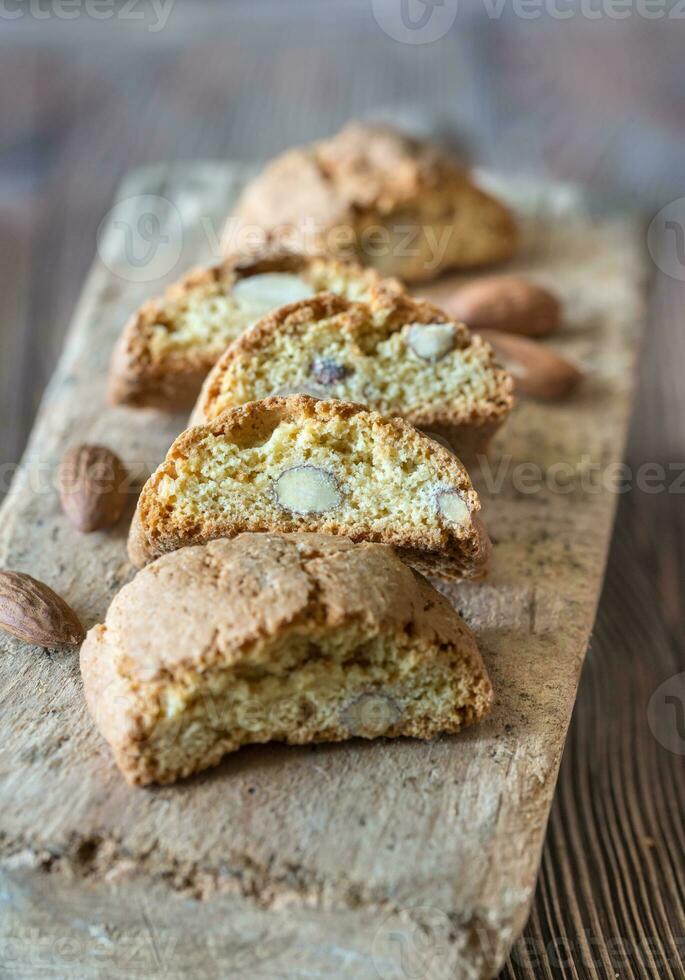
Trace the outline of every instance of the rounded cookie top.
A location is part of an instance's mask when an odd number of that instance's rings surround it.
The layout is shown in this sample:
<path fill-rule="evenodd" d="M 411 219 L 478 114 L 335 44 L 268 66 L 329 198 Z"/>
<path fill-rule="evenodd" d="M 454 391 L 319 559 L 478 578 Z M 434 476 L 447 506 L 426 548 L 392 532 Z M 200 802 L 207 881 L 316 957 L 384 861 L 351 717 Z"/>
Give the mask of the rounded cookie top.
<path fill-rule="evenodd" d="M 427 189 L 438 187 L 445 179 L 468 180 L 467 172 L 432 143 L 414 138 L 387 125 L 357 122 L 351 122 L 337 136 L 317 143 L 313 149 L 318 164 L 351 205 L 387 212 L 415 199 Z"/>
<path fill-rule="evenodd" d="M 475 184 L 468 172 L 434 144 L 404 135 L 391 127 L 353 122 L 335 136 L 281 154 L 247 185 L 224 229 L 221 243 L 225 252 L 235 249 L 243 228 L 260 229 L 267 240 L 297 241 L 306 252 L 313 248 L 348 255 L 363 255 L 364 261 L 385 273 L 416 281 L 434 278 L 445 268 L 471 267 L 507 259 L 515 252 L 519 236 L 514 217 L 505 205 Z"/>
<path fill-rule="evenodd" d="M 474 646 L 471 634 L 445 598 L 418 573 L 404 565 L 389 546 L 373 543 L 354 544 L 345 538 L 316 534 L 244 533 L 231 540 L 220 539 L 203 546 L 188 547 L 162 557 L 141 571 L 113 600 L 105 620 L 111 652 L 118 658 L 121 672 L 134 681 L 147 682 L 160 678 L 165 671 L 200 670 L 216 665 L 235 666 L 249 649 L 251 659 L 269 660 L 270 641 L 291 630 L 311 631 L 313 635 L 357 622 L 364 633 L 399 634 L 409 629 L 418 646 L 447 644 L 469 651 Z"/>
<path fill-rule="evenodd" d="M 355 209 L 374 209 L 384 213 L 416 200 L 425 191 L 438 187 L 447 180 L 468 182 L 467 173 L 433 144 L 412 138 L 386 125 L 352 122 L 337 134 L 309 145 L 288 150 L 269 163 L 261 175 L 246 188 L 236 210 L 237 215 L 267 227 L 277 222 L 297 224 L 302 214 L 313 214 L 320 229 L 349 220 Z"/>

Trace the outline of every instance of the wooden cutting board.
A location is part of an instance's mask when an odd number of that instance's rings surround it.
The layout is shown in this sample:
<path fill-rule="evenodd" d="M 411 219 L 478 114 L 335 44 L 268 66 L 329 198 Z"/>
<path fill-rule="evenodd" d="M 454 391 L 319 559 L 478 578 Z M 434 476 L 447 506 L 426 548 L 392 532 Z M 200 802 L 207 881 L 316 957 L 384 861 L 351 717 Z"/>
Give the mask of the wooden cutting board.
<path fill-rule="evenodd" d="M 644 313 L 645 268 L 640 224 L 634 216 L 599 210 L 574 188 L 500 180 L 496 185 L 521 214 L 526 247 L 514 267 L 553 287 L 564 299 L 568 322 L 553 346 L 581 362 L 589 374 L 580 392 L 559 406 L 520 402 L 478 481 L 495 549 L 494 572 L 484 583 L 442 587 L 475 630 L 495 686 L 495 707 L 488 722 L 461 735 L 428 743 L 380 741 L 297 748 L 274 746 L 242 750 L 213 771 L 173 787 L 139 791 L 127 788 L 85 711 L 76 652 L 41 651 L 0 635 L 0 959 L 14 977 L 207 977 L 475 978 L 495 975 L 527 918 L 563 744 L 599 595 L 616 499 L 611 486 L 621 459 L 633 388 L 633 371 Z M 99 235 L 98 257 L 85 287 L 61 362 L 49 387 L 25 457 L 0 515 L 0 566 L 29 572 L 62 593 L 89 627 L 102 619 L 113 595 L 133 574 L 125 553 L 127 521 L 109 531 L 82 537 L 61 517 L 54 470 L 64 449 L 78 440 L 105 442 L 142 478 L 156 466 L 185 419 L 106 406 L 104 393 L 108 356 L 125 319 L 142 300 L 216 249 L 218 228 L 247 175 L 246 169 L 217 163 L 151 167 L 131 174 Z"/>

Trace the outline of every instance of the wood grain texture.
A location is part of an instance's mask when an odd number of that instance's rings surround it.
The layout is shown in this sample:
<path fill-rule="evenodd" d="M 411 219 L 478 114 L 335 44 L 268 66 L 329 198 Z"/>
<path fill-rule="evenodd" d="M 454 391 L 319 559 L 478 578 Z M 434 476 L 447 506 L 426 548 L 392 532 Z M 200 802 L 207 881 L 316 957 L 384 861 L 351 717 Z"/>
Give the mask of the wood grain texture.
<path fill-rule="evenodd" d="M 302 967 L 332 970 L 337 950 L 356 951 L 355 977 L 400 976 L 407 966 L 463 976 L 493 976 L 527 918 L 560 757 L 600 586 L 616 496 L 601 484 L 605 468 L 620 461 L 632 392 L 633 366 L 644 309 L 644 265 L 636 220 L 618 216 L 598 219 L 576 191 L 508 181 L 495 182 L 519 212 L 525 245 L 514 269 L 538 276 L 562 297 L 568 321 L 556 344 L 588 367 L 587 384 L 574 398 L 554 407 L 520 404 L 479 479 L 486 522 L 496 544 L 494 571 L 486 583 L 440 586 L 475 629 L 496 689 L 496 706 L 489 721 L 457 739 L 288 749 L 272 747 L 242 751 L 213 772 L 170 789 L 145 792 L 126 787 L 86 714 L 74 656 L 46 657 L 4 639 L 2 733 L 3 863 L 31 906 L 45 895 L 45 853 L 53 888 L 67 887 L 77 902 L 79 878 L 99 889 L 92 916 L 111 925 L 112 905 L 129 904 L 128 885 L 119 884 L 121 898 L 104 886 L 112 880 L 134 878 L 133 889 L 155 886 L 157 898 L 150 920 L 165 933 L 181 930 L 175 911 L 178 898 L 222 902 L 253 927 L 299 934 L 306 912 L 313 946 L 301 949 Z M 123 321 L 143 296 L 213 250 L 213 234 L 245 176 L 233 167 L 197 164 L 149 168 L 129 178 L 112 213 L 58 370 L 51 383 L 20 476 L 3 509 L 2 563 L 50 581 L 88 625 L 101 620 L 113 593 L 133 574 L 125 554 L 125 521 L 115 530 L 82 537 L 63 518 L 50 474 L 72 438 L 107 444 L 139 475 L 152 470 L 184 419 L 104 405 L 106 361 Z M 278 970 L 287 974 L 293 964 L 289 947 L 277 955 Z M 6 902 L 8 921 L 21 921 L 23 903 Z M 415 929 L 431 943 L 428 953 L 415 938 Z M 114 958 L 108 966 L 114 977 L 124 964 Z M 78 962 L 83 977 L 90 976 L 91 964 Z"/>
<path fill-rule="evenodd" d="M 132 166 L 160 159 L 265 157 L 294 142 L 328 133 L 350 116 L 416 107 L 472 158 L 516 172 L 544 172 L 590 183 L 600 191 L 620 189 L 651 213 L 683 193 L 685 94 L 682 84 L 683 22 L 631 16 L 624 20 L 490 18 L 480 6 L 462 4 L 453 30 L 437 43 L 414 47 L 393 43 L 376 28 L 367 1 L 313 5 L 275 0 L 226 4 L 177 0 L 166 30 L 151 35 L 136 22 L 4 20 L 0 37 L 0 278 L 0 463 L 6 490 L 94 251 L 96 230 L 122 173 Z M 661 681 L 683 669 L 684 530 L 681 494 L 631 491 L 620 502 L 607 579 L 560 775 L 533 916 L 505 971 L 506 977 L 644 977 L 639 945 L 646 933 L 669 953 L 668 970 L 682 973 L 685 864 L 681 826 L 685 791 L 682 758 L 657 744 L 647 722 L 646 703 Z M 683 385 L 685 284 L 656 271 L 649 329 L 640 364 L 640 386 L 626 459 L 633 468 L 652 460 L 667 466 L 685 461 L 685 389 Z M 133 903 L 128 920 L 131 972 L 155 960 L 143 906 Z M 32 977 L 40 967 L 40 936 L 26 928 L 22 947 L 35 950 Z M 246 959 L 254 934 L 246 934 L 237 964 L 259 976 L 259 964 Z M 105 930 L 87 945 L 95 957 L 113 939 Z M 52 917 L 48 895 L 41 915 Z M 609 811 L 619 814 L 606 830 Z"/>

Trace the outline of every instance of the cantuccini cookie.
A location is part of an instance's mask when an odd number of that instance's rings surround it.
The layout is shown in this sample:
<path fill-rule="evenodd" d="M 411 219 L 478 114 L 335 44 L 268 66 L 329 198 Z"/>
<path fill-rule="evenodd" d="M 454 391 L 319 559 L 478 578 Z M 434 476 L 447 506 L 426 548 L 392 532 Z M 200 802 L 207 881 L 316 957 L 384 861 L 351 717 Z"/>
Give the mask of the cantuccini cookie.
<path fill-rule="evenodd" d="M 278 741 L 294 744 L 343 740 L 351 737 L 408 736 L 428 739 L 442 732 L 454 733 L 484 717 L 490 707 L 491 686 L 473 636 L 446 599 L 420 575 L 403 564 L 388 546 L 371 543 L 353 544 L 342 537 L 306 534 L 245 534 L 168 554 L 139 573 L 113 600 L 104 623 L 91 629 L 81 651 L 81 668 L 89 710 L 129 784 L 168 783 L 217 764 L 224 755 L 246 744 Z"/>
<path fill-rule="evenodd" d="M 196 399 L 205 376 L 228 345 L 247 327 L 272 310 L 323 291 L 336 293 L 354 300 L 365 299 L 382 286 L 382 292 L 390 295 L 403 289 L 396 280 L 382 280 L 377 273 L 354 262 L 271 249 L 258 255 L 233 257 L 215 266 L 195 269 L 160 297 L 147 302 L 129 320 L 115 349 L 110 366 L 109 395 L 112 403 L 173 410 L 189 408 Z"/>
<path fill-rule="evenodd" d="M 496 364 L 492 348 L 478 336 L 471 336 L 465 326 L 429 303 L 400 294 L 375 306 L 373 302 L 357 303 L 329 294 L 324 294 L 278 310 L 252 327 L 229 347 L 207 378 L 191 421 L 198 424 L 214 419 L 225 410 L 272 395 L 294 392 L 358 402 L 387 415 L 400 415 L 413 424 L 446 439 L 460 457 L 468 458 L 485 451 L 493 435 L 512 409 L 513 379 Z"/>
<path fill-rule="evenodd" d="M 411 281 L 431 280 L 447 269 L 471 268 L 508 259 L 516 251 L 518 235 L 515 221 L 508 208 L 476 185 L 467 171 L 432 144 L 413 139 L 387 126 L 352 123 L 333 137 L 302 148 L 291 149 L 272 161 L 246 188 L 224 229 L 224 250 L 235 250 L 247 231 L 258 229 L 275 240 L 286 238 L 306 250 L 355 254 L 383 273 Z"/>
<path fill-rule="evenodd" d="M 387 418 L 362 406 L 340 401 L 320 401 L 302 394 L 257 401 L 227 412 L 203 426 L 190 428 L 175 441 L 163 462 L 143 488 L 129 536 L 129 557 L 138 567 L 167 552 L 220 537 L 233 537 L 244 531 L 314 531 L 392 544 L 410 564 L 422 571 L 446 577 L 478 577 L 484 573 L 489 552 L 489 538 L 477 516 L 481 504 L 465 469 L 453 454 L 400 418 Z"/>

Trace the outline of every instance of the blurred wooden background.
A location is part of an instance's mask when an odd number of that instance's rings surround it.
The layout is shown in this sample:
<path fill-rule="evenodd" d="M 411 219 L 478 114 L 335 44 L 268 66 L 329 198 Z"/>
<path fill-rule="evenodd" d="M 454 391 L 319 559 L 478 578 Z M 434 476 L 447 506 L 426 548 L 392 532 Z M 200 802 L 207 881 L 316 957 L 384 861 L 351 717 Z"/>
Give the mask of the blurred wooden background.
<path fill-rule="evenodd" d="M 624 194 L 650 218 L 663 206 L 685 195 L 685 8 L 656 0 L 626 6 L 604 0 L 565 3 L 511 6 L 499 17 L 494 2 L 462 2 L 448 31 L 433 43 L 404 43 L 387 36 L 378 21 L 396 23 L 399 0 L 245 0 L 241 2 L 159 0 L 155 8 L 141 0 L 108 21 L 94 19 L 85 0 L 77 16 L 61 17 L 58 1 L 42 0 L 16 14 L 15 5 L 2 4 L 0 23 L 0 494 L 22 451 L 43 389 L 52 372 L 74 304 L 95 250 L 97 229 L 124 171 L 149 161 L 196 158 L 264 159 L 288 145 L 333 131 L 349 117 L 382 111 L 415 116 L 450 133 L 470 159 L 487 166 L 586 182 L 601 192 Z M 684 765 L 682 755 L 663 749 L 647 724 L 647 703 L 661 682 L 683 670 L 684 510 L 682 494 L 634 492 L 622 496 L 604 592 L 562 768 L 532 917 L 503 977 L 682 977 L 685 973 Z M 648 334 L 627 458 L 630 463 L 685 464 L 685 282 L 655 270 Z"/>

